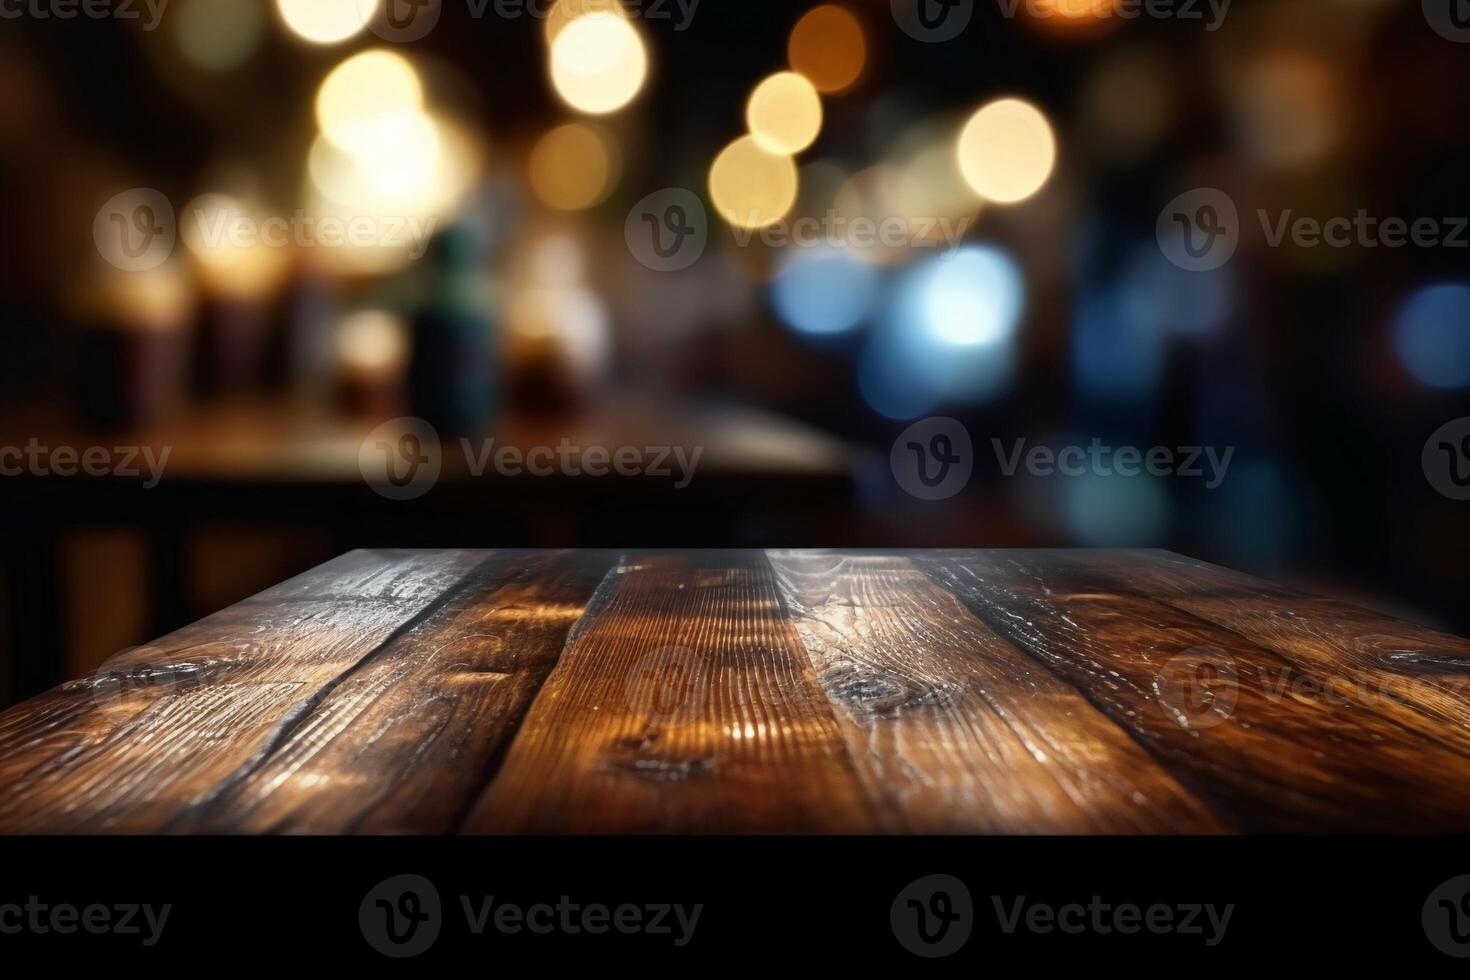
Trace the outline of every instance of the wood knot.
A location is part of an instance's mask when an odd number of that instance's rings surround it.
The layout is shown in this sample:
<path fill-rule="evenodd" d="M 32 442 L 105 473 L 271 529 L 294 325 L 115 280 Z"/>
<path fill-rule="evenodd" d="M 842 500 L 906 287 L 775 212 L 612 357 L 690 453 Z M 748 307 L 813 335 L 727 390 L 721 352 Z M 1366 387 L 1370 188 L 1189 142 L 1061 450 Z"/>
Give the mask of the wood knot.
<path fill-rule="evenodd" d="M 715 758 L 709 754 L 690 754 L 661 751 L 658 744 L 660 740 L 658 733 L 619 739 L 604 755 L 604 764 L 610 770 L 652 782 L 684 782 L 710 775 L 715 767 Z"/>

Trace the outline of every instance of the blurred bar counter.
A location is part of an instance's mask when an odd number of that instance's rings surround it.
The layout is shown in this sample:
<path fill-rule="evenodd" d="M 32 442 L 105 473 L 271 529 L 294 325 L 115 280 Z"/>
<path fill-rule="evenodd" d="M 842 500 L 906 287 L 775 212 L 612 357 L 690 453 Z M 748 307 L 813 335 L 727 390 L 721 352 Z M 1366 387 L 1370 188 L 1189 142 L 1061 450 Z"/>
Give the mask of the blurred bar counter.
<path fill-rule="evenodd" d="M 191 621 L 343 551 L 361 547 L 664 547 L 758 545 L 839 538 L 853 514 L 860 449 L 777 414 L 729 404 L 674 404 L 639 395 L 613 394 L 565 418 L 510 412 L 485 436 L 439 438 L 438 467 L 400 468 L 405 488 L 380 479 L 413 423 L 379 425 L 309 404 L 250 399 L 190 408 L 169 422 L 125 434 L 88 431 L 36 415 L 12 414 L 0 423 L 6 478 L 0 480 L 6 659 L 0 691 L 6 704 L 88 671 L 116 651 Z M 50 471 L 50 454 L 69 447 L 71 476 L 44 471 L 14 454 L 30 446 Z M 80 458 L 94 446 L 107 450 L 107 474 L 80 472 Z M 403 444 L 405 456 L 433 456 L 418 442 Z M 668 470 L 666 475 L 627 475 L 636 457 L 638 469 Z M 115 473 L 127 462 L 136 473 Z"/>

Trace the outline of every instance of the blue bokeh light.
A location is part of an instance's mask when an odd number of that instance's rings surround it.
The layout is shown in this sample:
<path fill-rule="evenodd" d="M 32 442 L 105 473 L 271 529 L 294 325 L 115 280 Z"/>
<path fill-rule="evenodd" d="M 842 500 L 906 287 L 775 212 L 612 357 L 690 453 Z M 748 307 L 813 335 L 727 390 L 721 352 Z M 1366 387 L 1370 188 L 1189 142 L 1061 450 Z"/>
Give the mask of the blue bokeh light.
<path fill-rule="evenodd" d="M 1025 307 L 1025 286 L 1023 276 L 1013 260 L 1001 250 L 988 246 L 972 245 L 917 263 L 903 286 L 908 315 L 915 326 L 927 333 L 935 341 L 957 347 L 993 345 L 1009 342 L 1015 334 Z"/>
<path fill-rule="evenodd" d="M 885 312 L 861 354 L 857 377 L 863 397 L 875 411 L 891 419 L 911 419 L 927 413 L 941 403 L 974 404 L 994 397 L 1008 385 L 1016 370 L 1016 333 L 1024 308 L 1024 282 L 1014 262 L 997 248 L 970 245 L 952 254 L 924 259 L 901 274 L 885 305 Z"/>
<path fill-rule="evenodd" d="M 796 331 L 811 335 L 828 335 L 842 333 L 854 328 L 866 318 L 874 306 L 877 294 L 877 277 L 873 268 L 839 248 L 791 248 L 771 285 L 771 301 L 779 317 Z"/>
<path fill-rule="evenodd" d="M 1440 388 L 1459 388 L 1470 385 L 1470 286 L 1462 284 L 1438 284 L 1421 289 L 1411 296 L 1400 311 L 1395 328 L 1394 341 L 1399 360 L 1410 374 L 1425 385 Z"/>
<path fill-rule="evenodd" d="M 1139 246 L 1129 258 L 1118 286 L 1118 299 L 1122 313 L 1150 333 L 1169 333 L 1189 337 L 1201 337 L 1215 332 L 1233 315 L 1237 290 L 1234 275 L 1229 266 L 1202 272 L 1192 272 L 1179 268 L 1167 260 L 1156 246 Z"/>
<path fill-rule="evenodd" d="M 1069 534 L 1076 543 L 1088 547 L 1138 547 L 1154 545 L 1162 541 L 1169 525 L 1172 503 L 1162 478 L 1144 474 L 1128 476 L 1090 474 L 1068 479 L 1064 491 L 1063 520 Z"/>
<path fill-rule="evenodd" d="M 1161 384 L 1166 356 L 1166 336 L 1156 321 L 1131 314 L 1117 292 L 1112 290 L 1091 290 L 1083 293 L 1079 300 L 1073 331 L 1072 361 L 1075 380 L 1081 391 L 1089 396 L 1129 401 L 1151 396 Z"/>

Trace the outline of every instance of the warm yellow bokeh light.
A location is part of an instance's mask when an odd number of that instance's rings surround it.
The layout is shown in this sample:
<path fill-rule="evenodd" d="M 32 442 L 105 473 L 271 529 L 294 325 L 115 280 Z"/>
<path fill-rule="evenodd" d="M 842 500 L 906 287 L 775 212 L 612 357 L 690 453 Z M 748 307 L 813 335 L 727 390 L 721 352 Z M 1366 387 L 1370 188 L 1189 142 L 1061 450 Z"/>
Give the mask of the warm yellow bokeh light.
<path fill-rule="evenodd" d="M 596 127 L 582 123 L 569 123 L 550 130 L 535 144 L 529 159 L 529 180 L 534 193 L 545 203 L 560 210 L 575 210 L 589 207 L 603 201 L 611 191 L 616 179 L 616 155 L 608 138 Z"/>
<path fill-rule="evenodd" d="M 546 16 L 545 37 L 548 44 L 554 41 L 563 29 L 574 20 L 590 13 L 607 13 L 627 18 L 627 13 L 620 0 L 556 0 Z"/>
<path fill-rule="evenodd" d="M 1015 203 L 1032 196 L 1045 184 L 1055 164 L 1056 147 L 1052 129 L 1043 113 L 1029 103 L 1016 99 L 1001 99 L 982 107 L 966 123 L 959 137 L 956 150 L 960 171 L 966 182 L 981 197 L 999 203 Z"/>
<path fill-rule="evenodd" d="M 218 294 L 241 297 L 253 297 L 265 294 L 276 284 L 284 271 L 286 257 L 285 246 L 292 244 L 283 231 L 266 229 L 257 213 L 240 200 L 225 194 L 206 193 L 190 201 L 179 216 L 180 235 L 189 253 L 196 262 L 201 282 Z"/>
<path fill-rule="evenodd" d="M 819 92 L 832 93 L 843 91 L 853 85 L 860 76 L 865 65 L 867 47 L 864 32 L 857 18 L 846 9 L 834 4 L 825 4 L 808 11 L 795 25 L 788 43 L 788 58 L 792 68 L 809 79 Z"/>
<path fill-rule="evenodd" d="M 810 146 L 820 131 L 822 120 L 821 100 L 811 82 L 796 72 L 781 72 L 769 76 L 756 87 L 747 104 L 746 118 L 750 133 L 764 150 L 779 154 L 792 155 Z"/>
<path fill-rule="evenodd" d="M 404 117 L 400 138 L 385 142 L 372 153 L 361 154 L 345 152 L 325 137 L 319 137 L 309 152 L 308 167 L 313 183 L 327 197 L 345 206 L 358 208 L 369 213 L 385 209 L 394 209 L 412 213 L 429 209 L 435 198 L 435 181 L 441 167 L 440 133 L 431 118 L 421 115 Z"/>
<path fill-rule="evenodd" d="M 316 101 L 316 116 L 322 133 L 340 148 L 352 153 L 373 153 L 384 145 L 396 143 L 404 134 L 410 118 L 422 114 L 423 90 L 416 72 L 408 60 L 382 48 L 358 54 L 344 61 L 327 76 L 320 87 Z"/>
<path fill-rule="evenodd" d="M 574 19 L 557 34 L 551 49 L 551 78 L 556 91 L 573 109 L 592 114 L 608 113 L 624 107 L 640 90 L 647 72 L 647 57 L 643 42 L 636 29 L 623 16 L 597 11 Z"/>
<path fill-rule="evenodd" d="M 1032 23 L 1047 29 L 1076 32 L 1094 29 L 1111 29 L 1122 21 L 1117 15 L 1122 0 L 1029 0 L 1025 7 Z"/>
<path fill-rule="evenodd" d="M 769 225 L 781 219 L 790 209 L 795 201 L 799 185 L 796 166 L 790 157 L 765 150 L 752 136 L 746 135 L 732 142 L 718 155 L 711 167 L 709 185 L 712 203 L 726 221 L 738 227 L 757 228 Z"/>
<path fill-rule="evenodd" d="M 348 316 L 338 325 L 333 339 L 338 362 L 345 370 L 360 376 L 390 376 L 402 367 L 409 354 L 409 340 L 407 327 L 400 318 L 388 312 L 379 310 L 362 310 Z"/>
<path fill-rule="evenodd" d="M 276 0 L 277 9 L 288 28 L 302 38 L 313 43 L 326 44 L 341 42 L 360 32 L 378 12 L 379 0 Z"/>

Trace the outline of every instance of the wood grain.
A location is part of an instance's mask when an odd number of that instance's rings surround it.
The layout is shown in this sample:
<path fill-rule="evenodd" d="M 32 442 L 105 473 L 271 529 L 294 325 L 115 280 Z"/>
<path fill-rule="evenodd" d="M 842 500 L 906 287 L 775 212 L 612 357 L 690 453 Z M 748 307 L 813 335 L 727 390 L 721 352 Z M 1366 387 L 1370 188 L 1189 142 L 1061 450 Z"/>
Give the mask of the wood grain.
<path fill-rule="evenodd" d="M 1077 552 L 1072 559 L 1098 580 L 1152 596 L 1169 605 L 1226 628 L 1280 655 L 1310 683 L 1297 683 L 1297 693 L 1360 703 L 1394 717 L 1426 739 L 1450 743 L 1461 752 L 1470 752 L 1470 641 L 1331 599 L 1314 596 L 1166 551 L 1130 553 L 1125 561 L 1108 552 Z M 1279 689 L 1286 678 L 1279 676 L 1265 682 Z"/>
<path fill-rule="evenodd" d="M 560 656 L 568 632 L 612 564 L 614 555 L 595 552 L 500 552 L 470 573 L 445 603 L 354 666 L 266 758 L 227 778 L 206 807 L 175 822 L 175 829 L 239 832 L 444 833 L 454 829 L 504 750 L 539 687 Z"/>
<path fill-rule="evenodd" d="M 466 825 L 471 831 L 596 832 L 857 832 L 877 829 L 866 798 L 804 649 L 782 612 L 770 567 L 759 553 L 632 554 L 611 576 L 595 598 L 533 706 L 501 769 Z"/>
<path fill-rule="evenodd" d="M 888 829 L 909 832 L 1032 833 L 1216 832 L 1224 825 L 1123 731 L 1068 684 L 977 620 L 949 591 L 931 581 L 905 555 L 791 552 L 770 553 L 782 596 L 839 720 L 853 760 Z"/>
<path fill-rule="evenodd" d="M 0 715 L 0 832 L 155 832 L 212 797 L 232 774 L 269 753 L 308 714 L 331 683 L 446 592 L 488 556 L 487 552 L 357 552 L 344 556 L 154 642 L 117 655 L 92 676 L 57 689 Z"/>
<path fill-rule="evenodd" d="M 916 559 L 937 581 L 949 584 L 979 618 L 1068 680 L 1194 790 L 1251 830 L 1291 830 L 1462 831 L 1470 819 L 1470 757 L 1441 740 L 1427 738 L 1400 713 L 1386 713 L 1368 702 L 1298 695 L 1299 683 L 1317 681 L 1279 653 L 1155 598 L 1114 587 L 1070 553 L 1017 551 L 927 555 Z M 1283 688 L 1266 684 L 1266 678 L 1284 678 Z"/>
<path fill-rule="evenodd" d="M 994 551 L 782 552 L 354 552 L 143 647 L 120 654 L 95 673 L 0 714 L 0 832 L 713 832 L 1130 833 L 1248 831 L 1461 831 L 1470 824 L 1470 641 L 1163 552 Z"/>

